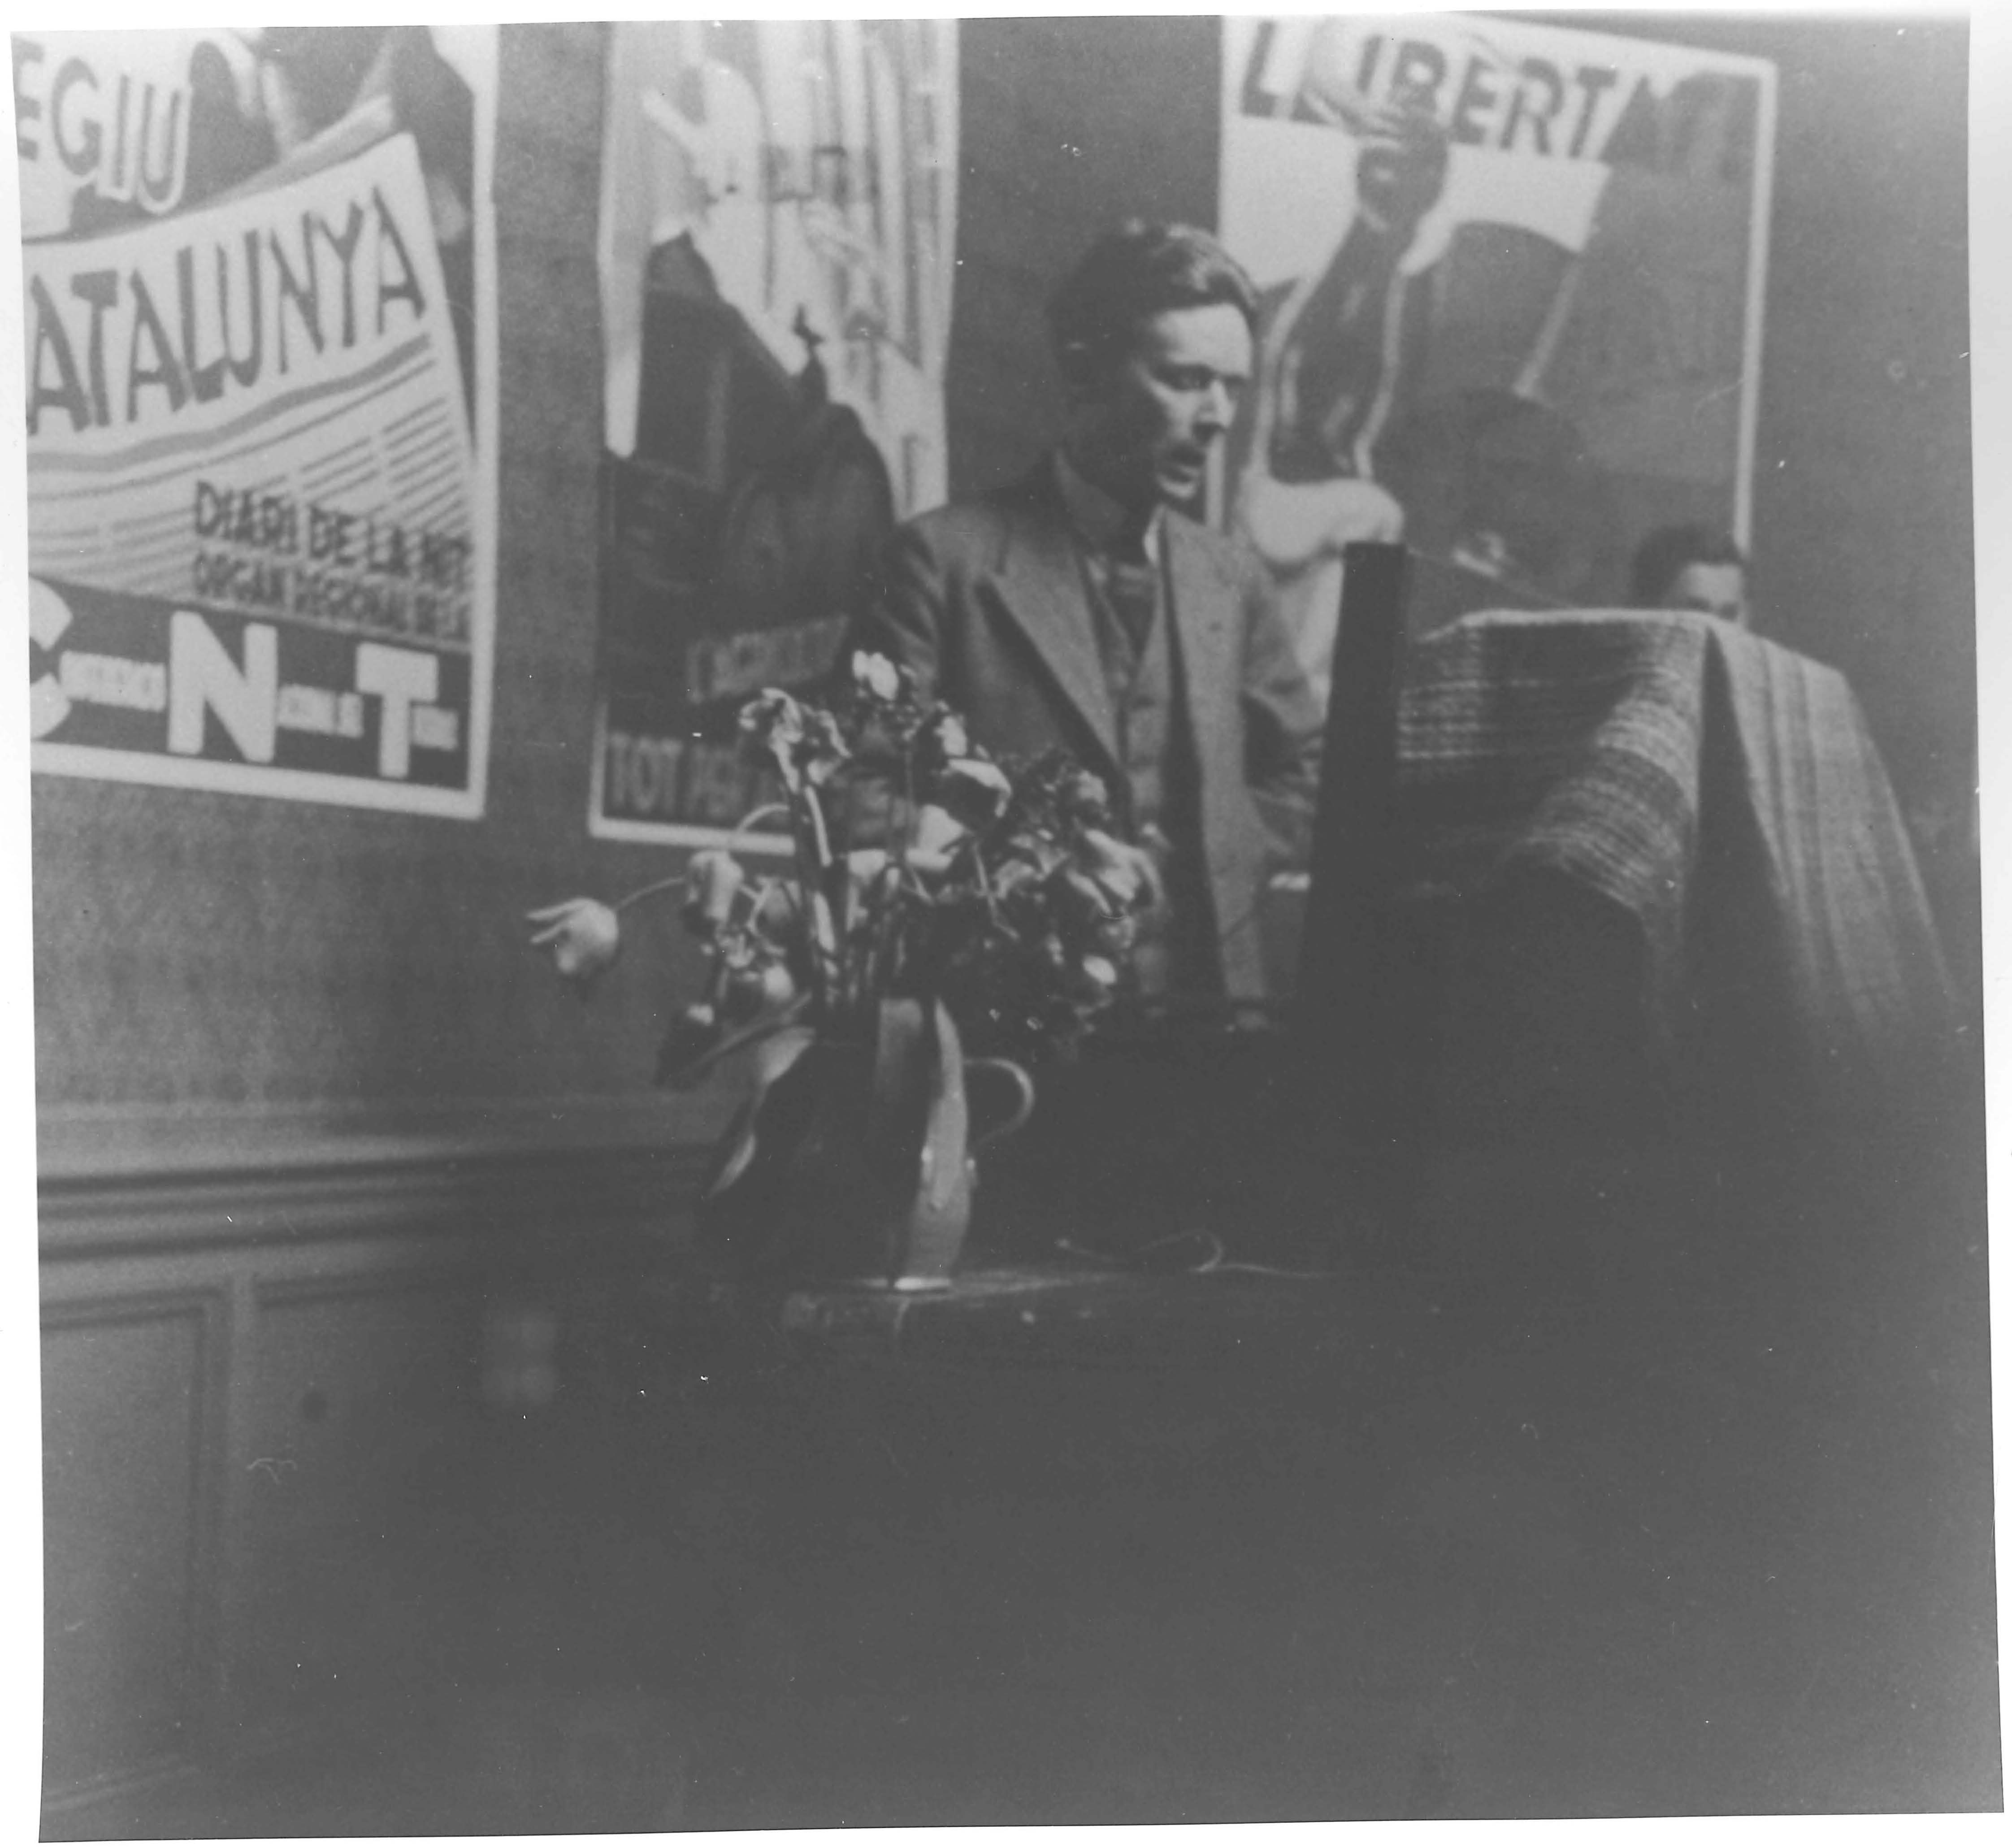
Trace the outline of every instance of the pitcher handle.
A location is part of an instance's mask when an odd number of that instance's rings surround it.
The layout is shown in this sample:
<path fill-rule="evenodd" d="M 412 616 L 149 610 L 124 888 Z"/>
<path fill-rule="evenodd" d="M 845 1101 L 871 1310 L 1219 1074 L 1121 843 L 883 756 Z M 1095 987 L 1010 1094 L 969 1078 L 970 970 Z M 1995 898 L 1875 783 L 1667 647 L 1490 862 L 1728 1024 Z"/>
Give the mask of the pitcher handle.
<path fill-rule="evenodd" d="M 1035 1084 L 1030 1075 L 1016 1061 L 998 1057 L 971 1058 L 965 1061 L 967 1073 L 979 1069 L 1002 1072 L 1011 1078 L 1018 1093 L 1015 1106 L 1004 1120 L 971 1136 L 969 1147 L 974 1151 L 1022 1128 L 1030 1116 L 1035 1104 Z"/>

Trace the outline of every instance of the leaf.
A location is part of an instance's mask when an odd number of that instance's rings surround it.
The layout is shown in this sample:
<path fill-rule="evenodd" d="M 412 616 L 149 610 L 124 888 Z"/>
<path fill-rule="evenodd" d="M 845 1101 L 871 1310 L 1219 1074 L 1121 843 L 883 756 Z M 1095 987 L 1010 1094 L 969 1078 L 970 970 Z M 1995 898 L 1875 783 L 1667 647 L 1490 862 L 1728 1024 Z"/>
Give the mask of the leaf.
<path fill-rule="evenodd" d="M 717 1015 L 711 1008 L 701 1003 L 684 1010 L 676 1017 L 659 1044 L 653 1078 L 658 1086 L 684 1089 L 691 1081 L 690 1074 L 700 1068 L 720 1043 L 722 1030 Z"/>
<path fill-rule="evenodd" d="M 761 1058 L 769 1051 L 769 1042 L 801 1034 L 814 1039 L 811 1029 L 792 1026 L 808 1007 L 808 997 L 801 995 L 781 1012 L 720 1039 L 683 1066 L 666 1069 L 660 1051 L 658 1083 L 670 1089 L 687 1088 L 730 1056 L 753 1044 L 762 1047 L 754 1065 L 757 1083 L 765 1086 L 773 1083 L 802 1053 L 801 1045 L 788 1053 L 779 1066 L 763 1077 Z"/>
<path fill-rule="evenodd" d="M 809 1026 L 799 1025 L 783 1027 L 767 1037 L 758 1047 L 751 1061 L 752 1084 L 756 1101 L 795 1065 L 817 1039 L 816 1032 Z"/>
<path fill-rule="evenodd" d="M 745 1174 L 754 1158 L 758 1142 L 754 1130 L 757 1112 L 755 1100 L 751 1097 L 742 1104 L 731 1122 L 724 1143 L 730 1152 L 705 1193 L 708 1198 L 717 1197 L 726 1193 Z"/>
<path fill-rule="evenodd" d="M 763 1104 L 770 1090 L 794 1067 L 817 1039 L 815 1031 L 806 1026 L 781 1027 L 769 1034 L 758 1046 L 753 1058 L 750 1093 L 733 1117 L 724 1141 L 730 1151 L 706 1191 L 706 1197 L 718 1197 L 740 1180 L 754 1160 L 758 1142 L 756 1129 Z"/>

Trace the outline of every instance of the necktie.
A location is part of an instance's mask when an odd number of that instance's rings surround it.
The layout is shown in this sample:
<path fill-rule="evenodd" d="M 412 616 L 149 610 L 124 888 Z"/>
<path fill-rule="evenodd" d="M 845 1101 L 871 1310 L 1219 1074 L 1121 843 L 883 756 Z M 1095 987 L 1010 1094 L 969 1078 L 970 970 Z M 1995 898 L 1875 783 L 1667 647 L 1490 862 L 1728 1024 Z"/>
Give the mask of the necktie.
<path fill-rule="evenodd" d="M 1145 556 L 1113 555 L 1107 561 L 1106 593 L 1135 655 L 1143 655 L 1147 645 L 1158 602 L 1158 568 Z"/>

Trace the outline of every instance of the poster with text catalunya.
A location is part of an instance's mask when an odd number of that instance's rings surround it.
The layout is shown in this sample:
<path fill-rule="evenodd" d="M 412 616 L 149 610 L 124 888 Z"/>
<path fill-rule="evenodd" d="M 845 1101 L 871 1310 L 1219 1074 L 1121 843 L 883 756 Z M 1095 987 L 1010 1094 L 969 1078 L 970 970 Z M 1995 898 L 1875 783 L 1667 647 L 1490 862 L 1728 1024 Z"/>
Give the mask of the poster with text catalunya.
<path fill-rule="evenodd" d="M 23 216 L 32 768 L 46 772 L 473 818 L 482 812 L 491 675 L 495 483 L 492 223 L 488 206 L 495 45 L 493 29 L 288 27 L 228 31 L 21 34 L 12 43 Z"/>
<path fill-rule="evenodd" d="M 1252 272 L 1262 303 L 1254 385 L 1232 441 L 1225 495 L 1228 513 L 1272 571 L 1304 665 L 1325 690 L 1346 544 L 1401 540 L 1473 606 L 1625 604 L 1632 551 L 1657 528 L 1697 523 L 1744 542 L 1749 513 L 1775 109 L 1775 69 L 1760 61 L 1486 16 L 1238 19 L 1225 21 L 1221 219 L 1224 238 Z"/>

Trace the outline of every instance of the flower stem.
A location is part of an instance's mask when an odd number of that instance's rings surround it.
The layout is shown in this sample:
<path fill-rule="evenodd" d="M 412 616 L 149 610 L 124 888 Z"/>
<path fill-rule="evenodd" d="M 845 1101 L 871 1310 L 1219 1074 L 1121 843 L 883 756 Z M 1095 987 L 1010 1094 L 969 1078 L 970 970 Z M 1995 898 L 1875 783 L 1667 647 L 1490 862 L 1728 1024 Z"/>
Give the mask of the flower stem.
<path fill-rule="evenodd" d="M 770 802 L 758 806 L 749 812 L 737 822 L 732 833 L 732 839 L 737 841 L 746 835 L 759 823 L 774 815 L 787 816 L 790 812 L 787 803 Z"/>
<path fill-rule="evenodd" d="M 800 779 L 791 788 L 791 811 L 797 853 L 799 879 L 804 892 L 811 937 L 810 948 L 814 994 L 819 1019 L 829 1022 L 840 997 L 833 992 L 838 973 L 834 925 L 825 877 L 830 867 L 830 848 L 822 810 L 813 788 Z"/>
<path fill-rule="evenodd" d="M 663 1081 L 666 1088 L 677 1089 L 689 1086 L 727 1058 L 794 1023 L 810 1003 L 808 996 L 798 996 L 774 1015 L 726 1036 Z"/>
<path fill-rule="evenodd" d="M 644 900 L 669 889 L 683 887 L 687 876 L 682 872 L 651 883 L 616 901 L 612 908 L 618 914 Z"/>

